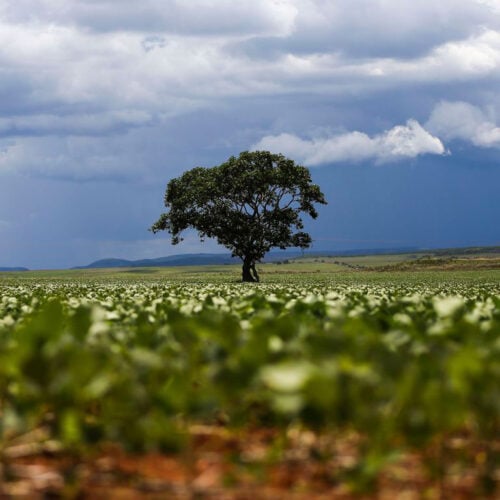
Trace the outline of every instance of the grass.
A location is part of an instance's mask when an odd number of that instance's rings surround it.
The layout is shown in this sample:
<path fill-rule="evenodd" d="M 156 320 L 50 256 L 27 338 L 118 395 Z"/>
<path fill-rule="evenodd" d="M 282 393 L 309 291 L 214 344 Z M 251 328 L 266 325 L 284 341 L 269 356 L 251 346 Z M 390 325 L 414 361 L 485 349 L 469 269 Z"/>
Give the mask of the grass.
<path fill-rule="evenodd" d="M 309 257 L 293 259 L 286 263 L 266 263 L 257 265 L 262 283 L 296 283 L 302 280 L 308 281 L 353 283 L 405 281 L 412 283 L 424 281 L 436 282 L 454 280 L 463 280 L 469 282 L 500 281 L 500 257 L 479 255 L 457 258 L 451 257 L 417 257 L 413 254 L 399 254 L 397 255 L 384 255 L 345 257 Z M 239 282 L 241 278 L 241 269 L 238 264 L 224 265 L 182 266 L 176 267 L 110 268 L 67 270 L 50 270 L 15 272 L 0 272 L 0 281 L 31 281 L 56 280 L 72 281 L 125 279 L 130 280 L 142 280 L 179 281 L 193 283 L 232 283 Z"/>
<path fill-rule="evenodd" d="M 239 284 L 241 269 L 236 265 L 68 270 L 0 273 L 0 305 L 5 309 L 0 320 L 0 431 L 0 496 L 22 491 L 27 499 L 38 491 L 50 495 L 89 498 L 121 497 L 190 498 L 204 495 L 208 498 L 284 498 L 293 493 L 298 498 L 352 498 L 356 491 L 370 495 L 363 498 L 452 498 L 493 497 L 498 491 L 498 419 L 497 392 L 500 270 L 494 258 L 434 256 L 417 259 L 402 255 L 343 258 L 305 258 L 258 266 L 264 285 Z"/>
<path fill-rule="evenodd" d="M 264 280 L 281 282 L 285 279 L 301 276 L 308 279 L 314 279 L 321 275 L 321 279 L 351 279 L 355 281 L 367 279 L 372 279 L 365 273 L 383 270 L 384 275 L 409 271 L 422 272 L 429 270 L 434 272 L 445 271 L 492 271 L 500 269 L 500 247 L 477 247 L 479 248 L 424 251 L 396 254 L 341 256 L 313 256 L 307 255 L 278 262 L 258 264 L 258 270 Z M 197 281 L 201 280 L 221 282 L 227 281 L 231 282 L 240 281 L 241 269 L 239 264 L 226 264 L 222 265 L 206 265 L 170 267 L 113 268 L 27 271 L 23 272 L 0 272 L 0 280 L 13 279 L 19 280 L 48 279 L 78 280 L 102 278 L 106 279 L 138 277 L 143 278 Z M 359 276 L 351 276 L 361 272 Z M 407 279 L 413 279 L 408 274 Z"/>

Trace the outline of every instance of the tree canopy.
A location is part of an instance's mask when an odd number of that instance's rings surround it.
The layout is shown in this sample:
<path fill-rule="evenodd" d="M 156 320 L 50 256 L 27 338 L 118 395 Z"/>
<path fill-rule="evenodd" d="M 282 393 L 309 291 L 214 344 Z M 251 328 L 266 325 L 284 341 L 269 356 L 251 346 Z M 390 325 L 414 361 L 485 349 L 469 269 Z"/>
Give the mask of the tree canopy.
<path fill-rule="evenodd" d="M 162 214 L 150 229 L 155 233 L 164 229 L 172 235 L 172 245 L 182 241 L 181 233 L 188 228 L 196 229 L 201 239 L 214 238 L 243 261 L 243 281 L 259 281 L 255 265 L 272 248 L 309 247 L 312 241 L 311 236 L 303 231 L 302 211 L 315 219 L 318 215 L 314 203 L 327 204 L 319 186 L 312 183 L 309 170 L 280 154 L 273 154 L 267 151 L 244 152 L 237 157 L 233 156 L 221 165 L 209 168 L 197 167 L 170 181 L 167 186 L 164 201 L 167 212 Z"/>

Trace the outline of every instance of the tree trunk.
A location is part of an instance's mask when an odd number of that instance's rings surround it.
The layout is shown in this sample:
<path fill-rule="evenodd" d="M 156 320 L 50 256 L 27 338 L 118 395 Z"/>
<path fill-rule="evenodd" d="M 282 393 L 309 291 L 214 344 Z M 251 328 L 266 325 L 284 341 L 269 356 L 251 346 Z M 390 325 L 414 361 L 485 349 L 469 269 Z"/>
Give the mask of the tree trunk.
<path fill-rule="evenodd" d="M 255 266 L 255 262 L 254 260 L 251 266 L 251 270 L 255 281 L 258 282 L 260 281 L 260 279 Z"/>
<path fill-rule="evenodd" d="M 246 257 L 243 259 L 242 274 L 242 282 L 259 282 L 259 277 L 255 267 L 255 261 L 250 258 Z"/>

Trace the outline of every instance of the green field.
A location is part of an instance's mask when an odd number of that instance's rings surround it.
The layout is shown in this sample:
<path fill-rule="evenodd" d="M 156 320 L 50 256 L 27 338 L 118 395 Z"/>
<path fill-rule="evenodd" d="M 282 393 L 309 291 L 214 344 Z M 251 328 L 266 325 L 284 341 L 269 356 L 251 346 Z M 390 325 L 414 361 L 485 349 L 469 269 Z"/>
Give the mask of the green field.
<path fill-rule="evenodd" d="M 121 493 L 159 498 L 217 497 L 242 498 L 245 493 L 270 498 L 279 496 L 349 498 L 358 494 L 387 496 L 406 492 L 407 498 L 448 498 L 494 497 L 500 493 L 500 270 L 454 263 L 455 270 L 426 269 L 427 262 L 406 271 L 398 267 L 407 257 L 379 256 L 361 260 L 368 269 L 359 270 L 332 262 L 333 258 L 296 260 L 286 264 L 260 265 L 261 284 L 241 284 L 239 266 L 112 269 L 4 273 L 0 275 L 0 400 L 1 452 L 0 487 L 5 495 L 38 491 L 65 496 L 109 497 Z M 37 474 L 54 479 L 44 483 Z"/>

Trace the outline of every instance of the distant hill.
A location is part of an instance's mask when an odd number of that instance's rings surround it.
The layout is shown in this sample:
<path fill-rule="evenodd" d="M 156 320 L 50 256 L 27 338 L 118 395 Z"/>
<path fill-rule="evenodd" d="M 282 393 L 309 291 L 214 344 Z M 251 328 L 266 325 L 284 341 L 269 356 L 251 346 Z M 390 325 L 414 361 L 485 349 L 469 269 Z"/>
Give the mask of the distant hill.
<path fill-rule="evenodd" d="M 482 254 L 500 254 L 500 246 L 493 246 L 491 247 L 469 247 L 461 248 L 441 249 L 437 249 L 432 251 L 433 254 L 439 256 L 446 256 L 450 255 L 461 256 L 473 255 Z"/>
<path fill-rule="evenodd" d="M 389 248 L 355 249 L 341 251 L 337 250 L 307 250 L 303 252 L 297 249 L 277 250 L 269 252 L 262 262 L 277 262 L 304 257 L 342 257 L 408 254 L 442 257 L 465 256 L 463 257 L 485 254 L 492 255 L 500 253 L 500 246 L 478 246 L 476 247 L 450 248 L 429 248 L 407 247 Z M 237 264 L 241 263 L 239 259 L 231 257 L 229 253 L 194 253 L 190 254 L 179 254 L 152 259 L 133 260 L 114 258 L 108 258 L 95 261 L 87 265 L 74 267 L 72 269 L 116 268 L 123 267 L 162 267 Z M 27 267 L 0 267 L 0 272 L 20 272 L 29 271 Z"/>
<path fill-rule="evenodd" d="M 240 260 L 227 254 L 217 253 L 197 253 L 195 254 L 180 254 L 152 259 L 129 260 L 125 259 L 109 258 L 99 260 L 91 263 L 85 266 L 74 267 L 74 269 L 110 268 L 125 267 L 159 267 L 182 266 L 211 265 L 219 265 L 239 263 Z M 273 262 L 300 257 L 304 255 L 311 256 L 336 256 L 369 255 L 381 253 L 399 253 L 417 251 L 413 248 L 400 248 L 398 249 L 384 250 L 380 249 L 362 250 L 353 250 L 341 252 L 337 251 L 313 251 L 309 250 L 304 253 L 299 250 L 271 251 L 267 254 L 263 260 L 265 262 Z"/>
<path fill-rule="evenodd" d="M 199 253 L 197 254 L 182 254 L 150 259 L 131 260 L 111 258 L 103 259 L 93 262 L 85 266 L 79 266 L 72 269 L 106 268 L 127 267 L 157 267 L 180 266 L 220 264 L 237 263 L 237 259 L 233 258 L 228 254 L 217 254 Z"/>
<path fill-rule="evenodd" d="M 492 247 L 477 247 L 442 249 L 425 249 L 414 247 L 403 247 L 386 249 L 355 249 L 343 251 L 325 250 L 308 250 L 304 252 L 297 250 L 270 251 L 262 261 L 266 262 L 274 262 L 297 258 L 304 256 L 331 256 L 340 257 L 374 255 L 388 255 L 412 253 L 441 256 L 450 255 L 470 255 L 486 253 L 500 253 L 500 246 Z M 71 269 L 112 268 L 125 267 L 160 267 L 183 266 L 212 265 L 236 264 L 240 263 L 240 259 L 232 257 L 227 253 L 196 253 L 194 254 L 179 254 L 152 259 L 131 260 L 114 258 L 101 259 L 84 266 L 75 267 Z"/>

